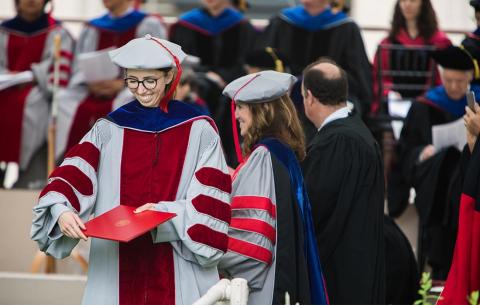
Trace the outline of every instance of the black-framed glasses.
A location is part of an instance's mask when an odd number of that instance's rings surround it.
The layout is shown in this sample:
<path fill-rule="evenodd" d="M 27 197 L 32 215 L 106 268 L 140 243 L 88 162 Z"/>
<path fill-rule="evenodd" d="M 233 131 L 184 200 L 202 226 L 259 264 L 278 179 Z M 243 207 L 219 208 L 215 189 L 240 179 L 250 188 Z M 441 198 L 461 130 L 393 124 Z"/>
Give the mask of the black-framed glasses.
<path fill-rule="evenodd" d="M 128 88 L 132 90 L 137 90 L 141 82 L 145 89 L 150 90 L 154 89 L 157 85 L 158 79 L 152 78 L 146 78 L 142 80 L 141 81 L 135 78 L 130 77 L 126 77 L 128 78 L 125 78 L 125 83 Z"/>

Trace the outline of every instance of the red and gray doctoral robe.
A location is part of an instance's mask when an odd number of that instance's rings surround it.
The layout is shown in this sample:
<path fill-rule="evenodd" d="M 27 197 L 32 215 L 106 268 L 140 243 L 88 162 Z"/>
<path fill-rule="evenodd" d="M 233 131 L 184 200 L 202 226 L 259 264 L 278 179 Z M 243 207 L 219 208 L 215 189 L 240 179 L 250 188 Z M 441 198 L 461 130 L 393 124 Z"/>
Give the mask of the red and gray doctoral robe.
<path fill-rule="evenodd" d="M 83 75 L 75 63 L 71 82 L 68 88 L 59 92 L 59 111 L 56 153 L 56 157 L 60 158 L 70 148 L 80 141 L 98 119 L 105 116 L 111 111 L 131 101 L 133 97 L 128 89 L 124 89 L 112 98 L 97 97 L 90 94 Z M 159 16 L 149 15 L 137 10 L 131 10 L 122 17 L 114 18 L 107 14 L 87 22 L 78 40 L 75 51 L 75 56 L 84 53 L 92 52 L 113 47 L 120 47 L 135 38 L 141 37 L 147 34 L 164 39 L 166 38 L 166 29 Z M 117 78 L 123 78 L 122 74 Z"/>
<path fill-rule="evenodd" d="M 232 216 L 229 232 L 228 252 L 224 255 L 219 264 L 221 272 L 231 277 L 239 277 L 247 280 L 250 291 L 248 304 L 255 305 L 285 304 L 285 292 L 289 293 L 292 303 L 327 305 L 328 301 L 319 259 L 310 212 L 310 205 L 304 187 L 300 169 L 293 151 L 276 139 L 268 138 L 261 141 L 246 160 L 240 164 L 233 177 L 231 206 Z"/>
<path fill-rule="evenodd" d="M 38 203 L 34 208 L 34 219 L 31 232 L 32 239 L 38 242 L 41 250 L 57 258 L 67 257 L 78 241 L 64 236 L 59 229 L 58 218 L 63 211 L 74 211 L 86 222 L 92 214 L 97 216 L 110 210 L 121 204 L 136 207 L 148 203 L 158 203 L 154 206 L 159 211 L 177 213 L 176 217 L 128 243 L 92 238 L 89 262 L 88 280 L 82 304 L 134 305 L 145 304 L 191 304 L 219 280 L 216 264 L 227 250 L 228 244 L 227 234 L 230 220 L 230 200 L 231 182 L 215 126 L 208 117 L 199 114 L 189 105 L 176 101 L 170 102 L 167 114 L 157 108 L 146 108 L 134 101 L 121 107 L 96 123 L 83 139 L 68 152 L 64 161 L 50 176 L 48 185 L 41 192 Z"/>
<path fill-rule="evenodd" d="M 27 71 L 32 71 L 34 76 L 34 82 L 19 85 L 0 90 L 0 161 L 19 163 L 22 169 L 26 168 L 33 155 L 46 139 L 49 116 L 49 103 L 53 82 L 53 46 L 54 37 L 59 33 L 61 41 L 59 84 L 61 88 L 67 85 L 70 77 L 70 67 L 73 56 L 74 40 L 59 22 L 45 14 L 32 23 L 28 23 L 17 16 L 0 24 L 0 73 L 13 73 Z"/>

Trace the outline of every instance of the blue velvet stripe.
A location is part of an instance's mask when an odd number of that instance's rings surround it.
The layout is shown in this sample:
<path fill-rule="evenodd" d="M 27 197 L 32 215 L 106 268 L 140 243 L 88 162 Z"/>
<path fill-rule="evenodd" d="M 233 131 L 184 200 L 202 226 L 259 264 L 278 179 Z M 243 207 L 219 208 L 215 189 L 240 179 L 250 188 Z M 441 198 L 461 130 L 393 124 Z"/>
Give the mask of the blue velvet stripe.
<path fill-rule="evenodd" d="M 311 207 L 304 183 L 302 173 L 297 158 L 292 150 L 275 138 L 265 138 L 258 144 L 265 146 L 288 170 L 292 187 L 297 199 L 302 218 L 305 240 L 304 248 L 308 265 L 309 271 L 310 291 L 312 304 L 320 304 L 324 305 L 329 304 L 326 292 L 324 280 L 318 252 L 316 239 L 311 212 Z"/>
<path fill-rule="evenodd" d="M 453 115 L 454 117 L 458 118 L 462 117 L 465 113 L 465 109 L 464 109 L 467 104 L 467 100 L 465 96 L 459 100 L 453 100 L 448 96 L 444 87 L 440 85 L 427 91 L 426 97 L 429 101 L 438 106 L 443 110 Z M 472 84 L 470 88 L 475 94 L 477 101 L 480 99 L 480 86 Z"/>
<path fill-rule="evenodd" d="M 197 108 L 183 102 L 177 101 L 170 101 L 168 105 L 168 113 L 163 112 L 159 107 L 152 108 L 143 106 L 136 100 L 135 100 L 127 104 L 108 114 L 107 119 L 122 127 L 139 130 L 153 132 L 159 132 L 166 129 L 197 117 L 206 116 L 197 109 Z"/>
<path fill-rule="evenodd" d="M 106 14 L 98 18 L 90 20 L 89 23 L 91 25 L 103 29 L 117 32 L 121 32 L 126 31 L 138 25 L 147 15 L 146 13 L 137 10 L 133 10 L 132 12 L 124 16 L 118 18 L 114 18 L 108 14 Z"/>
<path fill-rule="evenodd" d="M 42 14 L 39 18 L 32 22 L 28 22 L 23 19 L 17 15 L 14 19 L 7 20 L 1 23 L 1 26 L 7 29 L 23 33 L 31 34 L 44 29 L 48 28 L 50 24 L 49 19 L 47 14 Z M 57 25 L 60 22 L 55 21 Z"/>
<path fill-rule="evenodd" d="M 477 28 L 473 33 L 475 36 L 480 37 L 480 27 L 477 27 Z"/>
<path fill-rule="evenodd" d="M 201 8 L 197 8 L 185 13 L 179 17 L 180 21 L 191 25 L 194 27 L 202 29 L 212 35 L 216 35 L 223 32 L 228 29 L 237 24 L 245 20 L 243 15 L 238 11 L 234 9 L 230 8 L 225 9 L 219 16 L 215 17 L 210 15 L 206 10 Z"/>
<path fill-rule="evenodd" d="M 315 31 L 322 30 L 328 28 L 350 21 L 350 19 L 344 12 L 340 12 L 334 13 L 329 7 L 322 12 L 316 16 L 312 16 L 305 10 L 303 6 L 299 5 L 291 8 L 286 8 L 281 11 L 280 16 L 285 20 L 291 24 L 309 31 Z"/>

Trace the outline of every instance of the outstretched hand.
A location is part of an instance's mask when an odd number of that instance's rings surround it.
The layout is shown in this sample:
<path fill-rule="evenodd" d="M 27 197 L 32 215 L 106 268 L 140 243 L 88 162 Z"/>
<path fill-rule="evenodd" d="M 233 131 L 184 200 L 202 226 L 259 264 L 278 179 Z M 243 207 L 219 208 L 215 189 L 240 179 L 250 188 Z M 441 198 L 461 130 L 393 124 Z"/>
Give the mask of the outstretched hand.
<path fill-rule="evenodd" d="M 68 211 L 61 214 L 58 220 L 58 222 L 61 231 L 65 236 L 76 239 L 82 239 L 86 241 L 87 239 L 86 235 L 81 231 L 86 229 L 84 224 L 80 218 L 75 212 Z"/>

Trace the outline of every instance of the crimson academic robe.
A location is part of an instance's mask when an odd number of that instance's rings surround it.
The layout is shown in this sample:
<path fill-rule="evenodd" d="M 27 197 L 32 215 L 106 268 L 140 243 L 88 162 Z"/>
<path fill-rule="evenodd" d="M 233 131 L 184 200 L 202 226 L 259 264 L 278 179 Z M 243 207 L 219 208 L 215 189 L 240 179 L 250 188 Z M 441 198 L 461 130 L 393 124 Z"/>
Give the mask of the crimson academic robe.
<path fill-rule="evenodd" d="M 22 169 L 26 168 L 33 155 L 45 142 L 47 133 L 47 127 L 49 120 L 49 104 L 53 82 L 53 54 L 54 37 L 59 33 L 61 40 L 59 86 L 66 87 L 70 78 L 70 68 L 73 57 L 74 40 L 62 26 L 60 22 L 45 14 L 32 23 L 27 22 L 18 16 L 10 20 L 4 21 L 0 26 L 0 73 L 13 73 L 27 71 L 33 72 L 34 82 L 19 85 L 0 90 L 0 161 L 19 163 Z"/>
<path fill-rule="evenodd" d="M 155 210 L 176 213 L 176 217 L 128 243 L 92 238 L 91 243 L 88 278 L 82 304 L 136 305 L 143 304 L 174 305 L 190 305 L 219 280 L 216 264 L 227 250 L 228 242 L 227 232 L 230 220 L 230 200 L 231 182 L 216 129 L 212 121 L 187 104 L 176 101 L 169 102 L 167 114 L 158 108 L 145 108 L 136 100 L 118 109 L 96 123 L 83 139 L 68 152 L 64 161 L 50 176 L 48 185 L 40 193 L 38 203 L 34 208 L 34 218 L 31 231 L 31 238 L 38 243 L 41 250 L 57 258 L 63 258 L 69 255 L 78 241 L 67 237 L 59 230 L 58 219 L 64 211 L 74 211 L 85 222 L 93 215 L 100 215 L 120 205 L 137 207 L 147 203 L 155 203 Z"/>
<path fill-rule="evenodd" d="M 59 109 L 56 157 L 60 158 L 64 152 L 79 142 L 95 123 L 98 119 L 103 117 L 113 110 L 125 104 L 131 100 L 132 96 L 128 89 L 123 89 L 116 95 L 110 98 L 93 96 L 89 91 L 83 75 L 75 62 L 73 76 L 69 87 L 59 92 L 58 97 L 60 102 Z M 75 51 L 75 56 L 86 53 L 113 47 L 120 47 L 132 39 L 149 34 L 162 39 L 166 38 L 166 30 L 160 18 L 137 10 L 132 10 L 122 17 L 114 18 L 107 14 L 89 21 L 85 26 L 78 40 Z M 117 78 L 124 78 L 120 74 Z"/>

